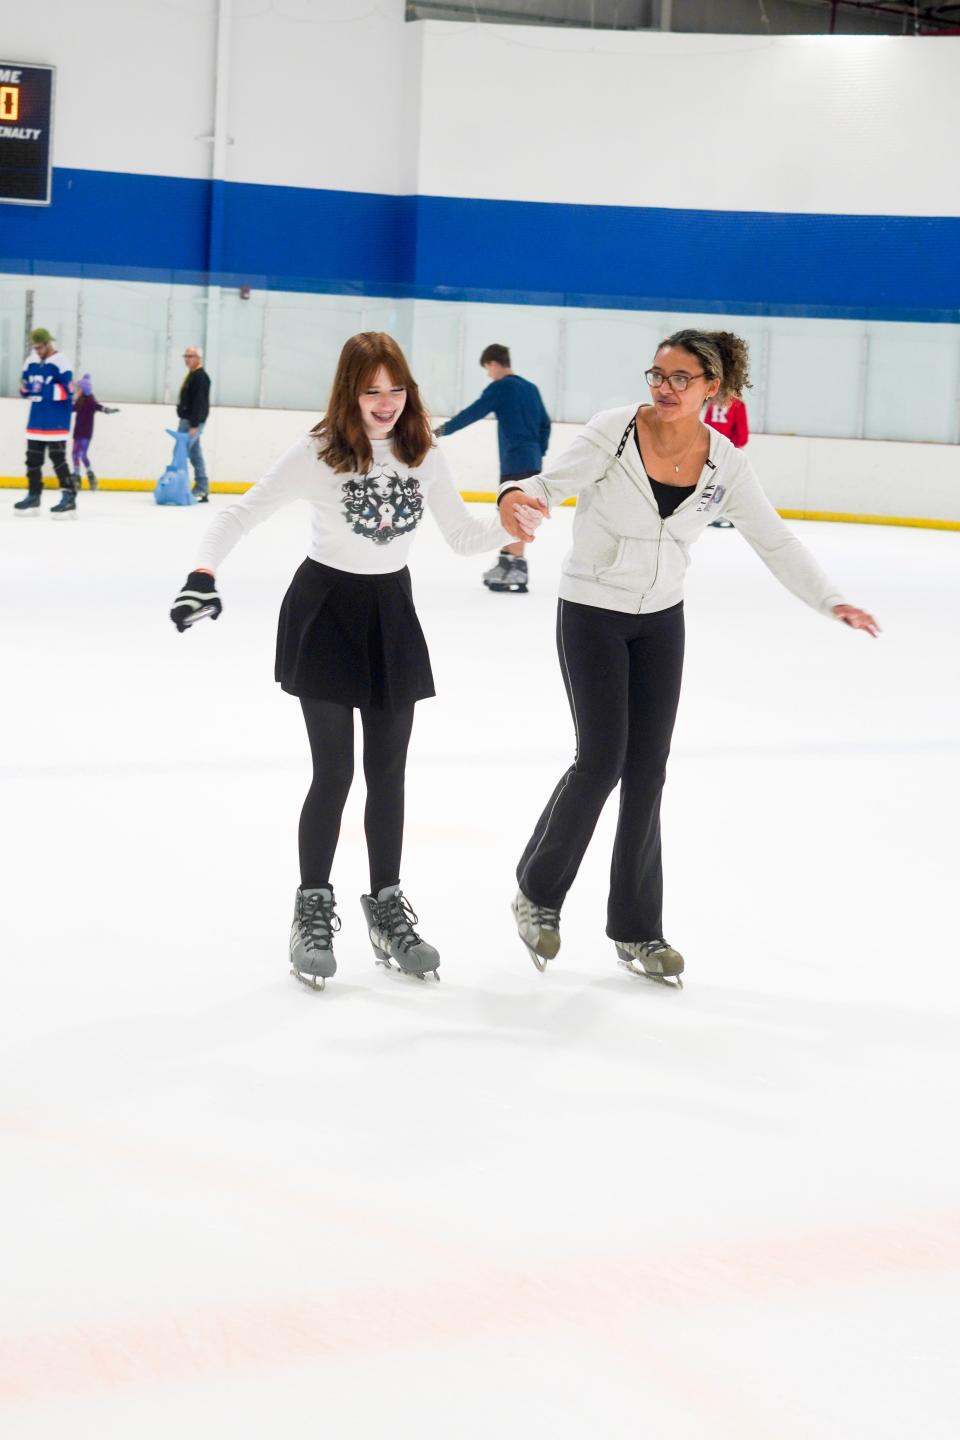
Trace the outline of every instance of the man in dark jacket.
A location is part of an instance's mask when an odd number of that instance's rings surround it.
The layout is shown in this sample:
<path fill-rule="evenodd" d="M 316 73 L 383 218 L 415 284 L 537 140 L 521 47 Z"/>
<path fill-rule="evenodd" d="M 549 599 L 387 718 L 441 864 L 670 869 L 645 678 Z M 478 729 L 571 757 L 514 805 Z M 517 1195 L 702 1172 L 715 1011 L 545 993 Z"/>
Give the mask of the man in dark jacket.
<path fill-rule="evenodd" d="M 492 343 L 484 349 L 479 361 L 491 381 L 479 398 L 437 429 L 436 435 L 450 435 L 493 412 L 497 418 L 501 481 L 526 479 L 539 474 L 549 442 L 551 423 L 537 386 L 512 372 L 509 348 Z M 495 566 L 483 575 L 484 584 L 492 591 L 526 593 L 528 574 L 523 542 L 516 542 L 501 550 Z"/>
<path fill-rule="evenodd" d="M 190 438 L 188 457 L 194 468 L 194 478 L 193 494 L 202 504 L 208 501 L 209 482 L 200 445 L 200 440 L 209 412 L 210 379 L 203 367 L 201 347 L 188 345 L 183 356 L 188 368 L 188 372 L 182 384 L 177 404 L 178 430 L 189 432 Z"/>

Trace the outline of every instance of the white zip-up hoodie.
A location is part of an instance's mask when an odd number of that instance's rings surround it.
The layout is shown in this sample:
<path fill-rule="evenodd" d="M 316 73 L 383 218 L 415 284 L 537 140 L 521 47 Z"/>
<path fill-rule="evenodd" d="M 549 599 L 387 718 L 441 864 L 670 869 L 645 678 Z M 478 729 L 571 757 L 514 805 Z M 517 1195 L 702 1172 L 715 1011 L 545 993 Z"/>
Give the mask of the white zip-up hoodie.
<path fill-rule="evenodd" d="M 517 488 L 552 505 L 577 495 L 572 547 L 563 560 L 559 596 L 568 601 L 629 613 L 663 610 L 681 601 L 691 544 L 721 515 L 730 520 L 780 582 L 817 611 L 826 615 L 844 598 L 769 502 L 747 457 L 726 438 L 710 428 L 710 453 L 695 489 L 670 517 L 662 518 L 640 458 L 631 423 L 637 410 L 635 405 L 599 412 L 579 431 L 569 448 L 532 479 L 506 482 L 501 493 Z"/>

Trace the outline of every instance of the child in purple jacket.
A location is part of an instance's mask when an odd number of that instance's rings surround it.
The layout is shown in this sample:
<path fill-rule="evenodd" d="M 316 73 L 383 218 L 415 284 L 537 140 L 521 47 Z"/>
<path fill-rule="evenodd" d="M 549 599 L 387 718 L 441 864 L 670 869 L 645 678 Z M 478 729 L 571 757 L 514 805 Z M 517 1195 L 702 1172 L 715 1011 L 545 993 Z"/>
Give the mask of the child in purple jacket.
<path fill-rule="evenodd" d="M 80 389 L 73 404 L 75 412 L 72 451 L 72 466 L 74 482 L 77 489 L 81 487 L 80 468 L 85 467 L 90 490 L 96 490 L 97 478 L 89 463 L 88 452 L 92 438 L 95 415 L 98 411 L 107 414 L 118 413 L 116 407 L 108 407 L 97 401 L 92 390 L 92 378 L 87 372 L 80 380 Z"/>

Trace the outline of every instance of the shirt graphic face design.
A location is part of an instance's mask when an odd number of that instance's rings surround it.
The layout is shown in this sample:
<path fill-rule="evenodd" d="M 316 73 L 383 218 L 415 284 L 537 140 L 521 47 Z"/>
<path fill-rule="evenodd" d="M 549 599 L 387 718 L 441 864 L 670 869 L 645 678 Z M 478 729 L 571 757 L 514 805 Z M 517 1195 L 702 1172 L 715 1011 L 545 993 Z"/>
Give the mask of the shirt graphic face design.
<path fill-rule="evenodd" d="M 376 465 L 365 475 L 347 480 L 342 487 L 344 516 L 354 533 L 365 537 L 379 545 L 384 545 L 415 530 L 423 514 L 424 501 L 417 477 L 400 473 L 383 465 Z"/>

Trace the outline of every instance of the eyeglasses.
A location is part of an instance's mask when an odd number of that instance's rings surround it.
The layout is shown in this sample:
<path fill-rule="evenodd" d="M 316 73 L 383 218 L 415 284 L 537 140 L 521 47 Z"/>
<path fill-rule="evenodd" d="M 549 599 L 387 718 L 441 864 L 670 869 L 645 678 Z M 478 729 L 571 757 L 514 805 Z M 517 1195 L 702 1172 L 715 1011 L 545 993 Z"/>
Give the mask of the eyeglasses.
<path fill-rule="evenodd" d="M 653 368 L 645 372 L 645 379 L 651 389 L 658 389 L 666 382 L 676 393 L 683 393 L 694 378 L 704 378 L 705 372 L 697 372 L 692 375 L 685 372 L 675 372 L 668 375 L 658 369 Z"/>
<path fill-rule="evenodd" d="M 199 358 L 196 352 L 184 352 L 183 358 Z"/>

